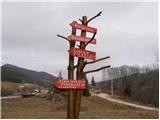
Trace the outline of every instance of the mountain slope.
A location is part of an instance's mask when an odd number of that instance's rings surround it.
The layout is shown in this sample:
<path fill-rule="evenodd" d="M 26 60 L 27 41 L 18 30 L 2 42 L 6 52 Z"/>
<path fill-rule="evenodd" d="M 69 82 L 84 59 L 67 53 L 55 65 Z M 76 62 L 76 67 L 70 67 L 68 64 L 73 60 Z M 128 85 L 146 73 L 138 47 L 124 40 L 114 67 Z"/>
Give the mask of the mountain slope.
<path fill-rule="evenodd" d="M 45 72 L 39 72 L 23 68 L 9 64 L 6 64 L 1 67 L 1 71 L 2 81 L 7 81 L 21 83 L 37 83 L 42 85 L 43 84 L 53 83 L 56 79 L 56 77 L 52 75 Z"/>

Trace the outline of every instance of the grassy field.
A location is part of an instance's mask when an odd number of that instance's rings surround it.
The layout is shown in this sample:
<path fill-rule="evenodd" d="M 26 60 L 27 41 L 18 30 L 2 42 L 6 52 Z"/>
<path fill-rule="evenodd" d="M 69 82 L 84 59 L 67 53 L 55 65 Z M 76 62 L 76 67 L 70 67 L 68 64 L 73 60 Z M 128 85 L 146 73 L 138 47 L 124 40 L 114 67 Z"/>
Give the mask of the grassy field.
<path fill-rule="evenodd" d="M 37 118 L 42 119 L 47 119 L 66 118 L 67 110 L 67 101 L 65 100 L 58 102 L 50 101 L 45 98 L 39 98 L 34 97 L 30 98 L 24 98 L 8 99 L 2 100 L 2 106 L 1 108 L 2 114 L 1 114 L 3 119 L 7 118 L 14 119 L 19 118 L 23 119 L 28 118 L 32 119 Z M 130 119 L 131 118 L 150 118 L 154 119 L 157 118 L 158 120 L 158 115 L 159 113 L 155 111 L 149 111 L 126 106 L 107 101 L 107 100 L 94 96 L 90 96 L 92 97 L 83 97 L 82 100 L 81 110 L 80 114 L 80 118 L 92 119 L 96 118 L 98 119 L 119 118 L 123 119 L 126 118 Z"/>
<path fill-rule="evenodd" d="M 23 84 L 11 82 L 5 81 L 1 81 L 1 96 L 7 96 L 11 95 L 9 96 L 16 95 L 20 95 L 21 94 L 21 90 L 20 86 L 24 86 L 24 88 L 44 88 L 36 84 Z"/>
<path fill-rule="evenodd" d="M 1 95 L 3 96 L 12 95 L 16 93 L 18 93 L 19 89 L 20 90 L 19 86 L 21 85 L 17 83 L 14 83 L 5 81 L 1 81 Z"/>

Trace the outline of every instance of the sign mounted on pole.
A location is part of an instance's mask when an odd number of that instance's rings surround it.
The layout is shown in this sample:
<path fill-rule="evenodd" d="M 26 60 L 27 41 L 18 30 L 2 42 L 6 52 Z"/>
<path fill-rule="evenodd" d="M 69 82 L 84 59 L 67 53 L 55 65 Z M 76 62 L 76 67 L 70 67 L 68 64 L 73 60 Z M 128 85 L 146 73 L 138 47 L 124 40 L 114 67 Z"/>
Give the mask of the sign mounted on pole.
<path fill-rule="evenodd" d="M 71 35 L 67 37 L 69 38 L 73 41 L 85 42 L 86 43 L 90 41 L 91 39 L 92 38 L 83 37 L 81 36 Z M 94 39 L 89 43 L 93 44 L 96 44 L 96 39 Z"/>
<path fill-rule="evenodd" d="M 84 50 L 76 48 L 71 48 L 69 51 L 70 55 L 73 56 L 80 57 L 92 60 L 95 60 L 96 58 L 96 52 L 88 51 L 89 50 Z"/>
<path fill-rule="evenodd" d="M 74 28 L 81 30 L 83 30 L 87 32 L 96 33 L 97 32 L 97 28 L 95 28 L 84 25 L 76 23 L 70 23 L 70 25 Z"/>
<path fill-rule="evenodd" d="M 66 80 L 60 79 L 62 80 L 57 80 L 54 82 L 54 86 L 55 86 L 60 89 L 86 89 L 86 80 Z"/>

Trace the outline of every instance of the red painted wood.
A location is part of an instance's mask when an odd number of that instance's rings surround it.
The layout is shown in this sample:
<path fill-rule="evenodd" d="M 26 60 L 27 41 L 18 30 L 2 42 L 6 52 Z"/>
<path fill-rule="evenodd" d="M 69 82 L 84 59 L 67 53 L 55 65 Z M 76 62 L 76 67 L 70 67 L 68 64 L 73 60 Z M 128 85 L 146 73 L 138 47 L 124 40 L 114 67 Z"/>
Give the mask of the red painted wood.
<path fill-rule="evenodd" d="M 86 81 L 84 80 L 67 80 L 61 79 L 63 80 L 57 80 L 54 82 L 54 86 L 60 89 L 85 89 L 86 87 Z"/>
<path fill-rule="evenodd" d="M 91 38 L 83 37 L 81 36 L 71 35 L 67 37 L 69 38 L 73 41 L 76 41 L 83 42 L 87 43 Z M 94 39 L 89 43 L 93 44 L 96 44 L 96 39 Z"/>
<path fill-rule="evenodd" d="M 71 48 L 69 51 L 70 55 L 73 56 L 80 57 L 88 59 L 95 60 L 96 58 L 96 52 L 89 51 L 87 50 L 83 50 L 76 48 Z"/>
<path fill-rule="evenodd" d="M 76 23 L 70 23 L 70 25 L 74 28 L 86 31 L 86 32 L 90 32 L 93 33 L 97 32 L 97 28 L 95 28 L 84 25 Z"/>

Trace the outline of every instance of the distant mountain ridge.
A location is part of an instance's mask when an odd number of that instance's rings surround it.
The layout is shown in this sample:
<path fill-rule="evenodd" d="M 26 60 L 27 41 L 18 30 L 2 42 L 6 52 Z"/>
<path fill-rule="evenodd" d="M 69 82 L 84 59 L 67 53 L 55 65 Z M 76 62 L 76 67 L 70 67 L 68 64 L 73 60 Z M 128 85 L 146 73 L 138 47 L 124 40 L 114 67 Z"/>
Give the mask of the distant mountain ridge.
<path fill-rule="evenodd" d="M 41 71 L 39 72 L 31 70 L 24 68 L 19 67 L 14 65 L 8 64 L 6 64 L 2 66 L 1 69 L 2 77 L 2 81 L 18 82 L 28 82 L 33 83 L 31 82 L 38 83 L 52 83 L 58 78 L 46 72 Z"/>

